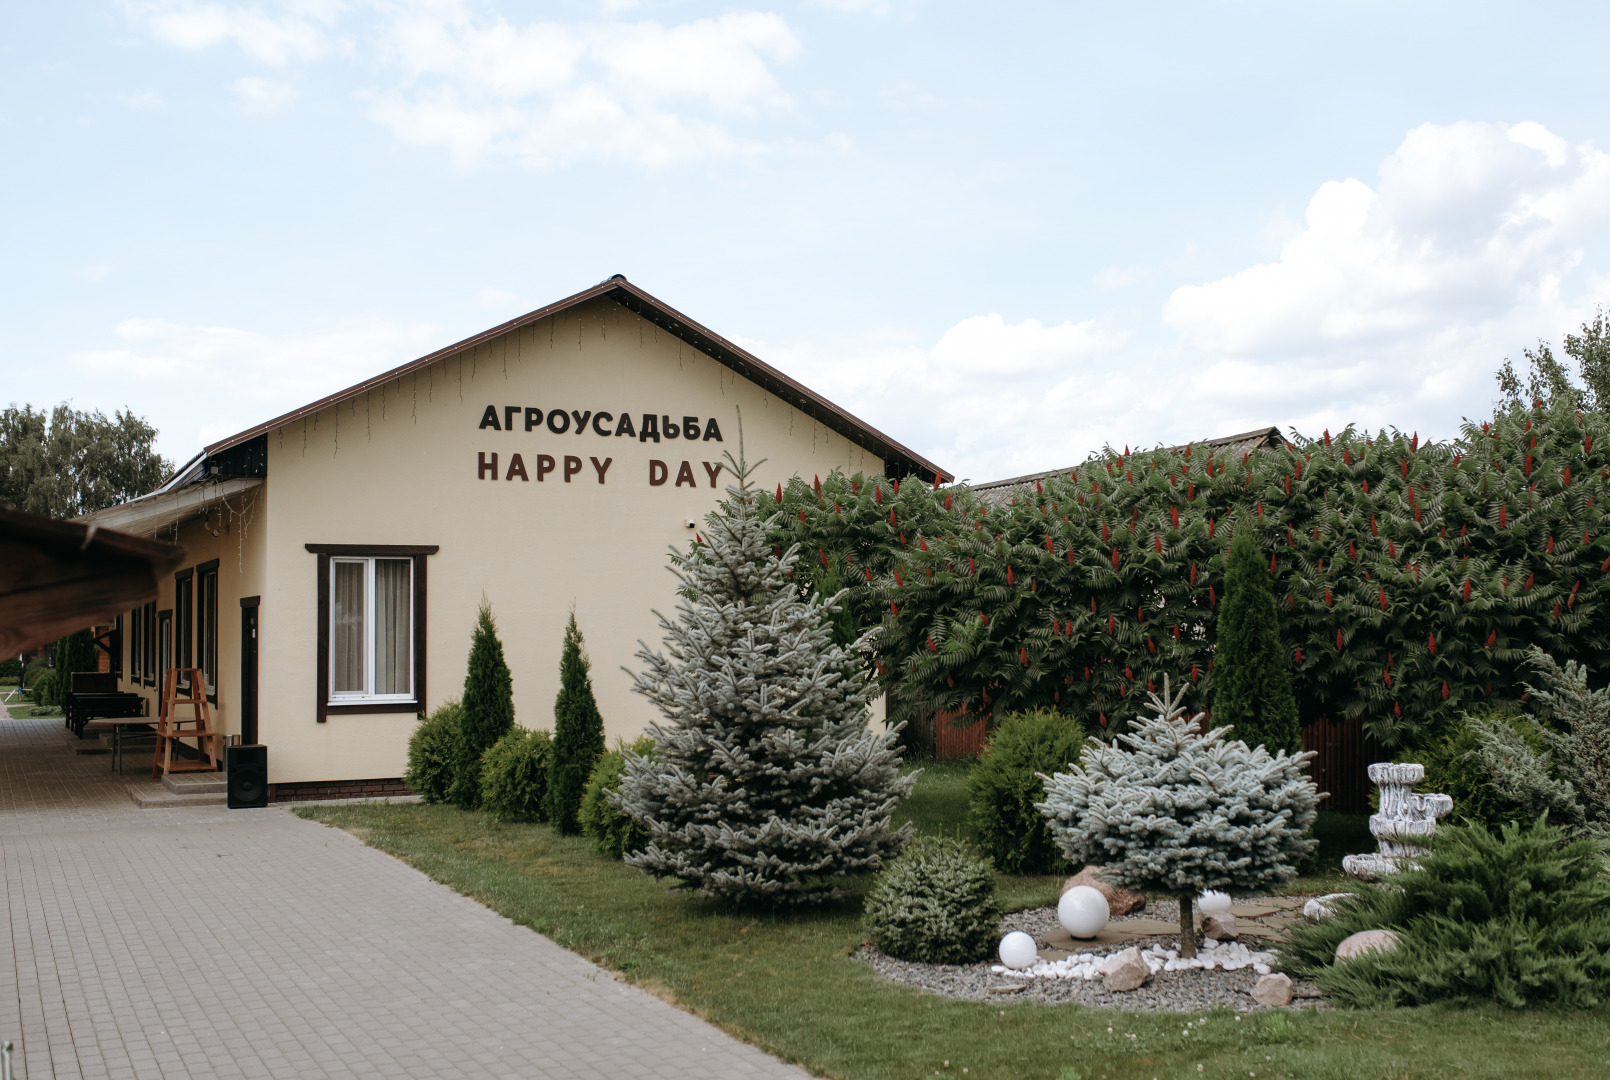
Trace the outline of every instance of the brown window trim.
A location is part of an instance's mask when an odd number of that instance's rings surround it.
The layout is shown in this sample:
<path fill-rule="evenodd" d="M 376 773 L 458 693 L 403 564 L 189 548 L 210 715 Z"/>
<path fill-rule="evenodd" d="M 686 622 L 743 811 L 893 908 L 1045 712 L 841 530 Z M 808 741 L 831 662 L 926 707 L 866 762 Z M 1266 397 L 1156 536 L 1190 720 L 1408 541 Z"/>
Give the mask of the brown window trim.
<path fill-rule="evenodd" d="M 195 569 L 196 647 L 195 665 L 203 670 L 203 682 L 205 687 L 205 674 L 207 666 L 207 644 L 205 632 L 208 628 L 201 617 L 205 598 L 200 587 L 203 578 L 209 573 L 213 576 L 211 585 L 213 614 L 211 629 L 212 641 L 214 686 L 211 692 L 204 694 L 211 705 L 218 705 L 218 650 L 220 630 L 217 614 L 220 559 L 216 558 L 196 565 Z"/>
<path fill-rule="evenodd" d="M 363 545 L 341 544 L 319 544 L 309 543 L 304 545 L 306 550 L 312 554 L 363 557 L 429 556 L 439 553 L 439 545 Z"/>
<path fill-rule="evenodd" d="M 379 545 L 309 544 L 304 548 L 317 556 L 316 721 L 323 724 L 329 716 L 394 712 L 420 713 L 426 700 L 426 558 L 439 552 L 439 545 Z M 330 556 L 379 557 L 410 556 L 413 562 L 414 681 L 414 701 L 336 705 L 329 704 L 329 668 Z"/>
<path fill-rule="evenodd" d="M 176 571 L 173 613 L 173 667 L 187 673 L 177 681 L 177 688 L 188 695 L 194 693 L 187 672 L 195 665 L 194 655 L 195 633 L 195 567 Z"/>

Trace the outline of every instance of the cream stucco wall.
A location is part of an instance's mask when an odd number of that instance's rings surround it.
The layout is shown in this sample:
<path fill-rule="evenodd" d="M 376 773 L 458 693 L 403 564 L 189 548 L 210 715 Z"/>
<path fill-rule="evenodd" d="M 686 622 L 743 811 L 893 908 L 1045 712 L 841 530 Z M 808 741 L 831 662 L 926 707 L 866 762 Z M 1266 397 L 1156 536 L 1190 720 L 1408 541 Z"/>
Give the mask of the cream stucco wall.
<path fill-rule="evenodd" d="M 262 544 L 260 738 L 269 745 L 271 783 L 400 776 L 415 718 L 405 712 L 315 717 L 316 559 L 305 544 L 440 545 L 428 566 L 427 707 L 461 692 L 471 628 L 483 593 L 492 603 L 513 677 L 517 720 L 528 728 L 551 728 L 562 631 L 572 604 L 588 644 L 596 693 L 610 739 L 637 734 L 657 713 L 630 689 L 622 665 L 634 667 L 639 638 L 658 648 L 661 637 L 651 609 L 675 610 L 674 579 L 666 568 L 666 547 L 688 543 L 693 533 L 683 522 L 712 510 L 730 477 L 723 471 L 713 489 L 703 464 L 737 452 L 740 408 L 748 459 L 766 459 L 757 479 L 767 489 L 795 474 L 809 478 L 837 467 L 881 474 L 883 462 L 708 357 L 609 300 L 596 300 L 268 435 L 270 515 L 259 509 L 254 541 Z M 511 433 L 478 427 L 487 405 L 508 406 L 629 414 L 639 426 L 643 415 L 717 417 L 725 441 L 648 440 L 610 435 L 525 431 L 521 412 Z M 519 452 L 531 480 L 478 479 L 479 452 L 496 453 L 502 475 Z M 566 483 L 562 465 L 538 482 L 537 455 L 579 457 L 582 469 Z M 662 487 L 649 484 L 650 459 L 667 462 L 670 478 Z M 675 485 L 681 462 L 689 462 L 696 487 Z M 610 460 L 602 485 L 590 460 Z"/>

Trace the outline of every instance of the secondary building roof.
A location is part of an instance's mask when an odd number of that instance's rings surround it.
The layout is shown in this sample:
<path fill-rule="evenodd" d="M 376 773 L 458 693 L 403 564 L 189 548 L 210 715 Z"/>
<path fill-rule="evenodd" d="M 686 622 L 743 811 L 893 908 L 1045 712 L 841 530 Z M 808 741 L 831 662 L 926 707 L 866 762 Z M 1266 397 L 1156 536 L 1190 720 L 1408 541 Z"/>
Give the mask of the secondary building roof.
<path fill-rule="evenodd" d="M 1278 428 L 1273 427 L 1166 448 L 1170 451 L 1182 450 L 1188 445 L 1200 448 L 1245 452 L 1266 448 L 1277 448 L 1285 444 Z M 1057 473 L 1069 473 L 1077 465 L 974 485 L 973 490 L 991 504 L 1005 502 L 1016 489 Z"/>

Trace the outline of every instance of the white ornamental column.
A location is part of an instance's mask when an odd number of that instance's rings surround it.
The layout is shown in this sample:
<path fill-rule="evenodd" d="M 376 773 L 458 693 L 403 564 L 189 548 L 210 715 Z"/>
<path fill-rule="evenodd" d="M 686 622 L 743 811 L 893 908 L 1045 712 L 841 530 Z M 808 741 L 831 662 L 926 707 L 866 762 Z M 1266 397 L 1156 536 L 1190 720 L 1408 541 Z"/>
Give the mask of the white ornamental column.
<path fill-rule="evenodd" d="M 1415 868 L 1414 858 L 1426 854 L 1425 847 L 1407 841 L 1424 839 L 1434 832 L 1437 820 L 1452 810 L 1452 798 L 1445 794 L 1415 794 L 1410 789 L 1424 778 L 1424 766 L 1420 764 L 1374 763 L 1367 768 L 1369 779 L 1380 789 L 1379 812 L 1369 818 L 1370 831 L 1378 843 L 1378 853 L 1345 856 L 1343 863 L 1344 872 L 1364 880 L 1378 880 L 1403 868 Z"/>

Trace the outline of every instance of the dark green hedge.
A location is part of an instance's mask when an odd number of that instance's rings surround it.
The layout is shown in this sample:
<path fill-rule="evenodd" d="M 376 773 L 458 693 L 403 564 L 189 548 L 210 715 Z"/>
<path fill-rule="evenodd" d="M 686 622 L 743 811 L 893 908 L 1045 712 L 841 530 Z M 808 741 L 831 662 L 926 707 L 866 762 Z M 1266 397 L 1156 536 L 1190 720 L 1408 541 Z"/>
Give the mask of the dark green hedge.
<path fill-rule="evenodd" d="M 1347 431 L 1248 453 L 1196 448 L 1106 454 L 1019 490 L 1011 501 L 991 505 L 969 490 L 836 475 L 763 495 L 766 509 L 778 509 L 776 544 L 800 543 L 817 587 L 849 583 L 846 610 L 856 628 L 883 627 L 870 660 L 887 685 L 897 720 L 967 706 L 990 713 L 1054 706 L 1095 731 L 1122 723 L 1139 709 L 1135 695 L 1168 675 L 1190 682 L 1194 707 L 1211 702 L 1213 643 L 1230 536 L 1247 529 L 1267 561 L 1301 719 L 1362 717 L 1369 732 L 1393 748 L 1436 734 L 1463 710 L 1518 696 L 1523 654 L 1531 645 L 1587 665 L 1600 682 L 1610 661 L 1610 532 L 1603 521 L 1610 490 L 1610 419 L 1558 405 L 1502 413 L 1490 422 L 1467 424 L 1455 442 L 1427 445 L 1408 433 Z"/>

